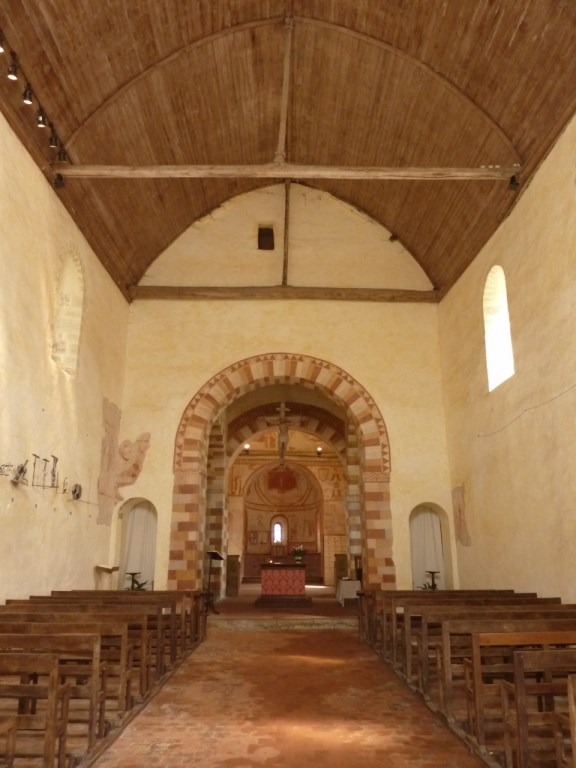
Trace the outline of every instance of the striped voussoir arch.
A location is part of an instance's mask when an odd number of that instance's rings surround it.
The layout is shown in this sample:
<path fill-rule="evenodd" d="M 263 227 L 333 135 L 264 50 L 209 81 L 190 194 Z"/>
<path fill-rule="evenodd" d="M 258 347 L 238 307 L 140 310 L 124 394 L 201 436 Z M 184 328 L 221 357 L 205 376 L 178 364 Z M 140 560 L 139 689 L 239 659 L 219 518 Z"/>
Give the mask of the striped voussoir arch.
<path fill-rule="evenodd" d="M 185 409 L 176 434 L 174 456 L 174 482 L 168 587 L 182 589 L 199 589 L 202 585 L 206 487 L 207 448 L 212 424 L 221 411 L 236 399 L 250 391 L 263 387 L 280 384 L 291 384 L 318 390 L 344 408 L 351 423 L 355 425 L 359 438 L 361 489 L 357 502 L 351 504 L 359 508 L 348 513 L 361 515 L 363 533 L 362 550 L 365 585 L 394 588 L 396 580 L 394 564 L 392 560 L 392 526 L 389 489 L 390 479 L 390 451 L 387 430 L 381 414 L 373 399 L 355 379 L 336 365 L 321 359 L 299 354 L 271 353 L 254 356 L 237 362 L 218 373 L 199 390 Z"/>

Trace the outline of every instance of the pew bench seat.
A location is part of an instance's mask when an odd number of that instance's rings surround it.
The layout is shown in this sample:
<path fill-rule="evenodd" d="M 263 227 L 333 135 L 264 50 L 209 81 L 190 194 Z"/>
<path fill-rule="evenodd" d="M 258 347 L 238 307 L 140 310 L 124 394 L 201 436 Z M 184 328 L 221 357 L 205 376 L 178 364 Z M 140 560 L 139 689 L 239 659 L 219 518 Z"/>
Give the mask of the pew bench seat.
<path fill-rule="evenodd" d="M 513 680 L 501 682 L 502 715 L 504 734 L 504 752 L 506 768 L 529 768 L 540 765 L 553 765 L 557 760 L 558 716 L 569 714 L 568 697 L 568 676 L 576 673 L 576 648 L 519 650 L 513 653 Z"/>
<path fill-rule="evenodd" d="M 576 630 L 553 631 L 476 633 L 472 635 L 472 659 L 464 659 L 465 687 L 468 713 L 466 728 L 473 747 L 480 753 L 504 753 L 504 729 L 502 711 L 502 686 L 504 682 L 514 682 L 514 652 L 528 650 L 544 650 L 562 648 L 573 650 L 576 646 Z"/>
<path fill-rule="evenodd" d="M 16 716 L 0 717 L 0 765 L 7 768 L 13 768 L 16 749 L 16 741 L 18 724 Z"/>
<path fill-rule="evenodd" d="M 0 653 L 0 718 L 8 717 L 16 719 L 15 759 L 26 758 L 29 762 L 42 768 L 65 768 L 67 761 L 67 732 L 70 686 L 59 681 L 59 657 L 54 654 Z"/>

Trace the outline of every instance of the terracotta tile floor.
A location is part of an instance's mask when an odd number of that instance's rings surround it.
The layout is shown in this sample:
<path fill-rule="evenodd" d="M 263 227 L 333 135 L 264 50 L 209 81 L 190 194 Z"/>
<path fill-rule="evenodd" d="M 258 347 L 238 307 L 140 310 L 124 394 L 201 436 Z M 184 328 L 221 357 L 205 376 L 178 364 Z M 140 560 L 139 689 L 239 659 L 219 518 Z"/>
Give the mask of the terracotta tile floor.
<path fill-rule="evenodd" d="M 208 616 L 208 639 L 177 668 L 150 702 L 94 764 L 97 768 L 140 768 L 144 766 L 222 768 L 255 768 L 263 765 L 275 768 L 358 768 L 478 768 L 487 765 L 472 753 L 383 662 L 359 641 L 355 626 L 331 629 L 333 617 L 354 617 L 355 609 L 341 606 L 329 599 L 309 612 L 310 626 L 296 629 L 270 628 L 269 621 L 278 622 L 273 610 L 258 614 L 250 600 L 219 603 L 220 614 Z M 247 620 L 240 626 L 227 619 L 239 618 L 243 612 Z M 318 621 L 322 613 L 328 622 L 325 627 Z M 255 614 L 252 626 L 248 623 L 248 614 Z"/>

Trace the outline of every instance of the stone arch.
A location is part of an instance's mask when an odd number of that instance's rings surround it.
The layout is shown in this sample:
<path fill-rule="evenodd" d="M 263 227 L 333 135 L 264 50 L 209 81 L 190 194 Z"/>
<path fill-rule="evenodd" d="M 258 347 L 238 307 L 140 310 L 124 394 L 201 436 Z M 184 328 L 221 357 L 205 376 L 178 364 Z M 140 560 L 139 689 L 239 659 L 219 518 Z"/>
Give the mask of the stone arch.
<path fill-rule="evenodd" d="M 390 449 L 386 425 L 372 397 L 353 377 L 337 366 L 321 359 L 300 354 L 270 353 L 241 360 L 218 373 L 197 392 L 184 411 L 175 437 L 173 506 L 171 530 L 170 565 L 168 575 L 169 588 L 198 589 L 202 582 L 203 552 L 206 498 L 207 448 L 211 427 L 217 417 L 234 400 L 252 390 L 273 384 L 293 384 L 320 391 L 341 406 L 346 412 L 357 433 L 360 461 L 360 485 L 357 502 L 362 520 L 363 544 L 363 572 L 366 586 L 395 588 L 396 577 L 392 554 L 392 529 L 389 486 L 390 480 Z"/>

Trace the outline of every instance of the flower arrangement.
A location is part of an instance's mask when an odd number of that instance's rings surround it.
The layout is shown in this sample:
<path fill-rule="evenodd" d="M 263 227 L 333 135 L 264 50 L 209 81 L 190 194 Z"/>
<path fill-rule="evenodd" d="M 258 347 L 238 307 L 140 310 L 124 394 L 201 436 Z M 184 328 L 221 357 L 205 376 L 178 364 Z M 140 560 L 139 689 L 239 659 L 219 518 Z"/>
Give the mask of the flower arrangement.
<path fill-rule="evenodd" d="M 305 553 L 306 552 L 305 548 L 301 545 L 297 545 L 292 548 L 292 552 L 293 556 L 298 558 L 299 557 L 301 558 Z"/>

